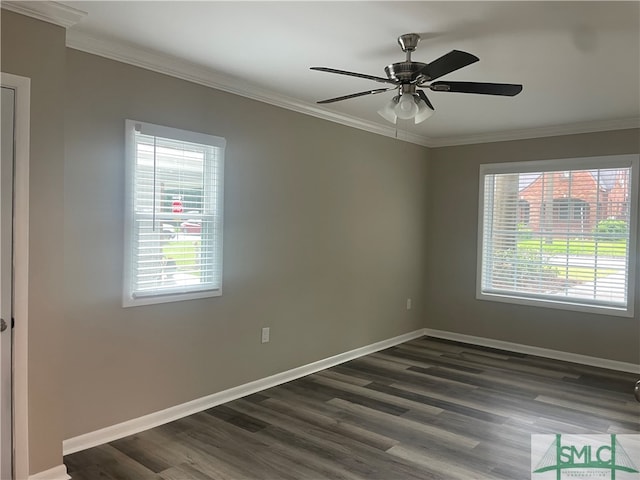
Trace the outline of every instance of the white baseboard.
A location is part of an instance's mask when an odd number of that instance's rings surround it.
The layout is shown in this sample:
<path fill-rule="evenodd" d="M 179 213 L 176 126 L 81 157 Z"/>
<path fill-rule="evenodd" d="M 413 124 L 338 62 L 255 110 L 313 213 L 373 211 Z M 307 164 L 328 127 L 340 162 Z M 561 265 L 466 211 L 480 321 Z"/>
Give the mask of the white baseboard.
<path fill-rule="evenodd" d="M 640 374 L 640 365 L 520 344 L 481 337 L 425 328 L 343 353 L 277 374 L 194 400 L 92 432 L 63 440 L 63 454 L 67 455 L 128 436 L 164 424 L 213 407 L 302 377 L 360 357 L 422 336 L 426 336 L 532 355 L 575 363 Z M 65 471 L 57 476 L 40 476 L 48 473 L 48 471 L 29 478 L 29 480 L 61 480 L 69 478 Z"/>
<path fill-rule="evenodd" d="M 66 467 L 64 464 L 29 476 L 27 480 L 68 480 L 72 478 L 67 474 Z"/>
<path fill-rule="evenodd" d="M 575 363 L 609 369 L 633 373 L 640 373 L 640 365 L 578 354 L 509 342 L 445 331 L 426 328 L 423 333 L 427 336 L 494 348 L 504 350 L 570 362 Z"/>
<path fill-rule="evenodd" d="M 108 427 L 64 440 L 63 445 L 63 454 L 67 455 L 128 436 L 187 416 L 213 407 L 302 377 L 389 347 L 420 337 L 424 335 L 424 328 L 346 352 L 277 374 L 172 407 Z M 49 477 L 37 477 L 38 480 L 49 480 Z"/>

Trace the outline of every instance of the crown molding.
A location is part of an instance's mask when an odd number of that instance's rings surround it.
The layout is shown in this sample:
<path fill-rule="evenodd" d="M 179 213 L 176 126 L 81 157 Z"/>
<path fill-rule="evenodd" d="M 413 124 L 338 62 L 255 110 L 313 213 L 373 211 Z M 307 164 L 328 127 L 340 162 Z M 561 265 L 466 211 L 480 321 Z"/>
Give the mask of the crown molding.
<path fill-rule="evenodd" d="M 66 28 L 73 26 L 84 18 L 88 14 L 85 12 L 57 2 L 49 1 L 1 1 L 1 8 Z"/>
<path fill-rule="evenodd" d="M 440 147 L 519 140 L 557 136 L 590 133 L 606 131 L 630 129 L 636 129 L 640 128 L 640 117 L 631 117 L 628 118 L 557 125 L 535 128 L 514 130 L 485 134 L 454 136 L 450 137 L 430 138 L 429 147 Z"/>
<path fill-rule="evenodd" d="M 395 127 L 390 127 L 351 116 L 326 110 L 315 105 L 260 88 L 241 79 L 221 74 L 212 70 L 181 59 L 121 42 L 101 39 L 82 32 L 71 30 L 67 32 L 66 43 L 67 47 L 100 56 L 216 89 L 315 117 L 373 133 L 424 146 L 430 146 L 430 139 L 407 132 L 397 131 Z"/>
<path fill-rule="evenodd" d="M 316 105 L 264 89 L 238 78 L 228 76 L 185 60 L 122 42 L 103 39 L 72 29 L 67 32 L 66 43 L 67 47 L 121 62 L 265 103 L 365 131 L 432 148 L 527 139 L 635 128 L 640 128 L 640 117 L 578 123 L 480 134 L 443 137 L 429 137 L 408 132 L 390 126 L 327 110 Z"/>

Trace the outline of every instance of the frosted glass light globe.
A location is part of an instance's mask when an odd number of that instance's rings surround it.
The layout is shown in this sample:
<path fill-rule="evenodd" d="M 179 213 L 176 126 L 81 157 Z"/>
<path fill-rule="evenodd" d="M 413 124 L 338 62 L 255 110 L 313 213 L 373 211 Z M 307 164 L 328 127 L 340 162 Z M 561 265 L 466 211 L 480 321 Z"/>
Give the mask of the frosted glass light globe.
<path fill-rule="evenodd" d="M 404 120 L 413 118 L 418 112 L 418 106 L 415 101 L 412 94 L 404 93 L 401 97 L 395 109 L 397 117 Z"/>

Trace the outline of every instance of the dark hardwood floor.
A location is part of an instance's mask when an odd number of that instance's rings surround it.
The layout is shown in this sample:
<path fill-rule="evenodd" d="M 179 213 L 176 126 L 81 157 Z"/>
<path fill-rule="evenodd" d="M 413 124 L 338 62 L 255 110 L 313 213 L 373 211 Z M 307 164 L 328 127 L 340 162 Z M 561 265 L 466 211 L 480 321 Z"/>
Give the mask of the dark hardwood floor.
<path fill-rule="evenodd" d="M 334 479 L 362 479 L 525 480 L 531 478 L 531 433 L 640 433 L 640 406 L 632 394 L 637 375 L 423 337 L 117 441 L 67 456 L 63 459 L 73 480 Z"/>

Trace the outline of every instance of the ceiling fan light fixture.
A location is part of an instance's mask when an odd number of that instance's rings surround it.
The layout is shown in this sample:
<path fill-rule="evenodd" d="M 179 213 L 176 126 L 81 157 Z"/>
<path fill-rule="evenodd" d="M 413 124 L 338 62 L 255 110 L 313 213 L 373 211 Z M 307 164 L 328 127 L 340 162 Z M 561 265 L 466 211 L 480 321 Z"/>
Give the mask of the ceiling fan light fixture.
<path fill-rule="evenodd" d="M 414 98 L 413 94 L 409 93 L 403 93 L 394 109 L 396 114 L 398 118 L 405 120 L 411 119 L 415 117 L 419 110 L 419 108 Z"/>
<path fill-rule="evenodd" d="M 378 114 L 382 116 L 383 118 L 391 123 L 396 124 L 397 120 L 397 116 L 395 110 L 398 103 L 399 97 L 397 96 L 391 99 L 382 109 L 378 110 Z"/>
<path fill-rule="evenodd" d="M 432 116 L 435 111 L 429 107 L 423 100 L 418 98 L 416 101 L 418 105 L 418 111 L 414 118 L 415 124 L 418 124 L 426 120 Z"/>

